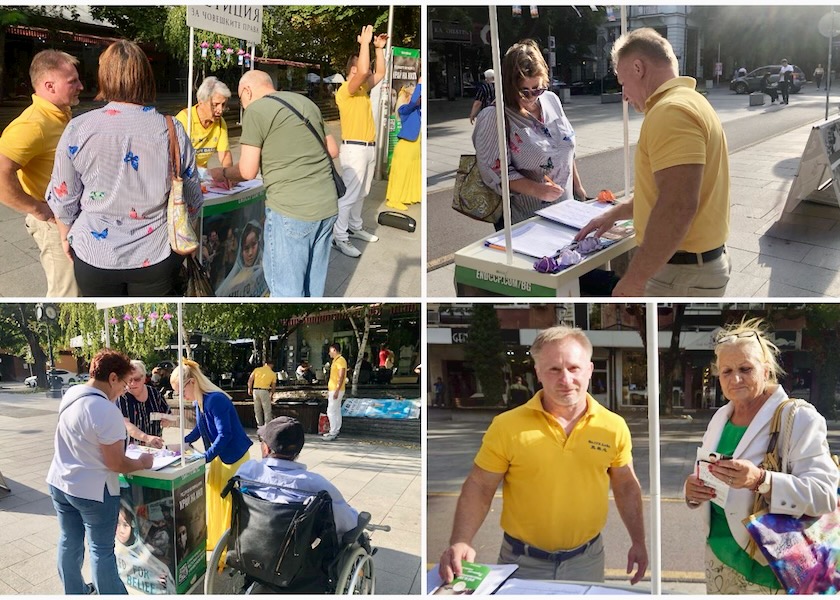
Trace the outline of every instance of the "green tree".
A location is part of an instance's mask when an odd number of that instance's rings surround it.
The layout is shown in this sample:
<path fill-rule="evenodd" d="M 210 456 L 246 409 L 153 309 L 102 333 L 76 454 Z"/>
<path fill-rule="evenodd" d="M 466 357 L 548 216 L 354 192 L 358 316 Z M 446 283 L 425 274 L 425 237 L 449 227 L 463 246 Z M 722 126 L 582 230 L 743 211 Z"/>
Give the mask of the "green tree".
<path fill-rule="evenodd" d="M 96 19 L 108 22 L 115 26 L 119 35 L 136 42 L 149 42 L 158 44 L 164 40 L 164 28 L 170 7 L 160 6 L 105 6 L 90 6 L 90 14 Z"/>
<path fill-rule="evenodd" d="M 269 356 L 270 340 L 271 336 L 278 336 L 277 347 L 282 347 L 285 341 L 303 322 L 303 318 L 328 308 L 335 308 L 336 305 L 309 304 L 246 303 L 229 304 L 206 303 L 202 304 L 189 304 L 184 307 L 184 318 L 185 326 L 189 332 L 211 332 L 215 339 L 225 339 L 250 338 L 254 340 L 254 348 L 262 359 Z M 300 317 L 293 323 L 289 321 L 294 317 Z M 274 357 L 276 361 L 282 357 Z M 278 365 L 284 362 L 278 361 Z"/>
<path fill-rule="evenodd" d="M 502 402 L 505 389 L 503 370 L 505 363 L 505 350 L 499 321 L 494 307 L 489 304 L 476 304 L 473 309 L 473 313 L 468 332 L 468 339 L 465 350 L 468 360 L 472 365 L 484 396 L 484 404 L 490 406 L 498 405 Z"/>
<path fill-rule="evenodd" d="M 57 330 L 57 325 L 37 321 L 35 313 L 35 305 L 31 303 L 25 304 L 0 304 L 0 345 L 16 355 L 26 359 L 34 364 L 34 372 L 37 376 L 39 386 L 47 387 L 46 375 L 47 355 L 41 344 L 42 339 L 46 340 L 46 327 L 51 327 L 50 334 L 55 337 Z"/>
<path fill-rule="evenodd" d="M 70 347 L 73 339 L 78 337 L 82 347 L 76 352 L 88 362 L 101 349 L 106 347 L 106 323 L 110 338 L 110 347 L 124 352 L 131 357 L 147 359 L 154 354 L 156 349 L 168 345 L 175 333 L 177 324 L 174 305 L 166 303 L 136 303 L 101 309 L 90 303 L 65 303 L 60 305 L 60 314 L 59 319 L 63 326 L 63 334 L 58 340 L 66 347 Z M 168 314 L 171 318 L 164 318 Z"/>
<path fill-rule="evenodd" d="M 813 360 L 812 383 L 810 401 L 826 419 L 833 419 L 837 416 L 836 401 L 836 390 L 838 382 L 838 357 L 840 357 L 840 304 L 805 304 L 795 310 L 806 316 L 805 337 L 803 345 L 807 346 Z"/>
<path fill-rule="evenodd" d="M 352 376 L 351 385 L 351 396 L 358 396 L 358 382 L 361 371 L 362 362 L 361 357 L 367 346 L 371 324 L 371 312 L 374 305 L 348 306 L 343 304 L 345 315 L 349 320 L 353 329 L 358 349 L 358 357 L 356 361 Z"/>

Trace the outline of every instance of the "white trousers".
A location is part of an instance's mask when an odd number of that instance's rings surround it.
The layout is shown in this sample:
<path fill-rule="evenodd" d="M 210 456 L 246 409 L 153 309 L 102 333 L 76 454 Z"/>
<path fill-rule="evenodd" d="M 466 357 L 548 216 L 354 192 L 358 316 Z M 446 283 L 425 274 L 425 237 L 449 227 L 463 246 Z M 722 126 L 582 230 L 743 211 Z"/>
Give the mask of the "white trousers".
<path fill-rule="evenodd" d="M 348 229 L 359 230 L 363 228 L 362 213 L 365 199 L 370 190 L 375 168 L 376 152 L 375 146 L 364 146 L 352 144 L 342 144 L 340 148 L 340 159 L 342 170 L 342 178 L 347 190 L 344 196 L 338 199 L 338 217 L 333 230 L 334 238 L 338 240 L 349 240 Z"/>
<path fill-rule="evenodd" d="M 341 405 L 345 390 L 337 390 L 328 392 L 328 401 L 327 414 L 330 426 L 329 435 L 335 436 L 338 435 L 342 424 Z"/>

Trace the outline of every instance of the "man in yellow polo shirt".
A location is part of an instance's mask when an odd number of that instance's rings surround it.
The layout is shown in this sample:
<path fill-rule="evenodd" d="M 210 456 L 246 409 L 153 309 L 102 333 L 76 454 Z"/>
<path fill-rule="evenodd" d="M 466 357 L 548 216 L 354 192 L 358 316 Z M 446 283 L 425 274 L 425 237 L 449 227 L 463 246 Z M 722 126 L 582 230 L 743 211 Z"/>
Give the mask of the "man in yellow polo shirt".
<path fill-rule="evenodd" d="M 380 238 L 364 229 L 362 217 L 364 201 L 370 190 L 375 167 L 375 127 L 369 94 L 371 89 L 382 80 L 385 74 L 384 48 L 388 38 L 387 33 L 374 37 L 372 25 L 364 26 L 357 39 L 360 45 L 359 53 L 351 56 L 347 63 L 347 81 L 336 91 L 335 98 L 340 114 L 342 142 L 339 155 L 342 169 L 342 178 L 348 191 L 338 201 L 339 214 L 333 229 L 333 247 L 349 257 L 357 258 L 362 254 L 348 239 L 353 238 L 368 242 L 376 242 Z M 375 49 L 376 63 L 374 72 L 370 72 L 370 45 L 372 41 Z"/>
<path fill-rule="evenodd" d="M 329 432 L 323 435 L 323 438 L 328 441 L 333 441 L 338 437 L 342 423 L 341 406 L 342 400 L 344 396 L 347 376 L 347 364 L 346 359 L 342 356 L 340 346 L 337 342 L 330 345 L 328 350 L 331 361 L 329 372 L 328 389 L 328 400 L 327 415 L 329 420 L 330 428 Z"/>
<path fill-rule="evenodd" d="M 188 128 L 187 109 L 180 111 L 176 117 L 182 124 L 185 130 L 190 132 L 190 138 L 192 145 L 196 151 L 196 163 L 198 167 L 206 168 L 210 157 L 217 152 L 221 167 L 231 167 L 233 163 L 229 145 L 227 124 L 223 116 L 227 103 L 231 96 L 231 92 L 226 84 L 211 76 L 204 79 L 196 93 L 197 103 L 189 112 L 192 121 L 191 128 Z"/>
<path fill-rule="evenodd" d="M 71 118 L 71 107 L 78 105 L 80 93 L 83 89 L 76 67 L 80 62 L 69 54 L 55 50 L 44 50 L 35 55 L 30 66 L 30 77 L 34 92 L 31 105 L 9 124 L 0 138 L 0 202 L 26 215 L 25 225 L 40 249 L 40 258 L 47 280 L 47 297 L 74 297 L 79 295 L 71 262 L 65 250 L 51 211 L 45 200 L 53 166 L 56 149 L 60 138 Z"/>
<path fill-rule="evenodd" d="M 487 430 L 472 469 L 460 492 L 449 546 L 440 557 L 440 575 L 446 583 L 461 573 L 461 560 L 473 561 L 476 553 L 471 542 L 486 517 L 498 485 L 503 483 L 501 524 L 504 534 L 498 563 L 519 565 L 515 577 L 527 579 L 604 581 L 604 550 L 600 534 L 607 521 L 610 488 L 632 544 L 628 553 L 628 575 L 637 566 L 630 582 L 634 585 L 644 576 L 648 562 L 644 531 L 641 490 L 632 465 L 630 432 L 623 418 L 601 406 L 587 391 L 593 371 L 592 345 L 580 329 L 560 326 L 547 329 L 538 334 L 530 350 L 543 389 L 525 404 L 497 416 Z"/>
<path fill-rule="evenodd" d="M 645 115 L 635 156 L 635 195 L 629 202 L 618 205 L 591 222 L 578 233 L 579 239 L 594 230 L 599 236 L 616 221 L 633 218 L 639 246 L 624 276 L 613 291 L 613 296 L 724 296 L 732 267 L 725 246 L 729 233 L 729 168 L 727 143 L 719 118 L 705 97 L 696 92 L 694 78 L 678 76 L 678 63 L 670 43 L 652 28 L 633 30 L 617 40 L 612 48 L 612 58 L 625 100 Z"/>
<path fill-rule="evenodd" d="M 247 386 L 248 394 L 252 396 L 254 400 L 255 416 L 258 427 L 265 425 L 272 420 L 271 400 L 276 387 L 277 376 L 274 370 L 274 361 L 270 357 L 265 360 L 263 365 L 253 370 L 248 380 Z"/>

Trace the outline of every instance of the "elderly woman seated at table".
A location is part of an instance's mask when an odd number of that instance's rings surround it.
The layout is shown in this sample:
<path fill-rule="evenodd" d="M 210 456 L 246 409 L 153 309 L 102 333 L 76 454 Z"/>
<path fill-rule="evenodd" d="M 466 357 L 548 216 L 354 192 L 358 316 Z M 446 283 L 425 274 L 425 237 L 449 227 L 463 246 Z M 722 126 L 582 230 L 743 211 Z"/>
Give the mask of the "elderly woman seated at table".
<path fill-rule="evenodd" d="M 226 84 L 211 76 L 204 79 L 196 92 L 197 102 L 190 110 L 191 128 L 188 128 L 187 109 L 180 111 L 176 117 L 190 134 L 190 140 L 196 152 L 196 162 L 198 167 L 206 168 L 209 160 L 213 153 L 218 153 L 218 157 L 222 167 L 232 166 L 233 162 L 229 146 L 227 125 L 225 120 L 222 116 L 232 93 Z"/>

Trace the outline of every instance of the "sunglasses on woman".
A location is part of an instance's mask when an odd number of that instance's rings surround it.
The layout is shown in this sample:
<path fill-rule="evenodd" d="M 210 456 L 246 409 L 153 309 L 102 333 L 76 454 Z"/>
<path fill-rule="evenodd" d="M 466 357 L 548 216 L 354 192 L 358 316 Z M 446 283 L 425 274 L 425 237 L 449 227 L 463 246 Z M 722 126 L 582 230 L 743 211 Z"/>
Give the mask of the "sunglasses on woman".
<path fill-rule="evenodd" d="M 722 333 L 717 336 L 715 342 L 715 346 L 734 342 L 739 339 L 745 339 L 755 337 L 758 341 L 758 333 L 753 330 L 748 330 L 732 334 L 726 333 Z"/>
<path fill-rule="evenodd" d="M 524 88 L 519 90 L 521 96 L 526 99 L 534 98 L 538 97 L 548 90 L 548 88 Z"/>

